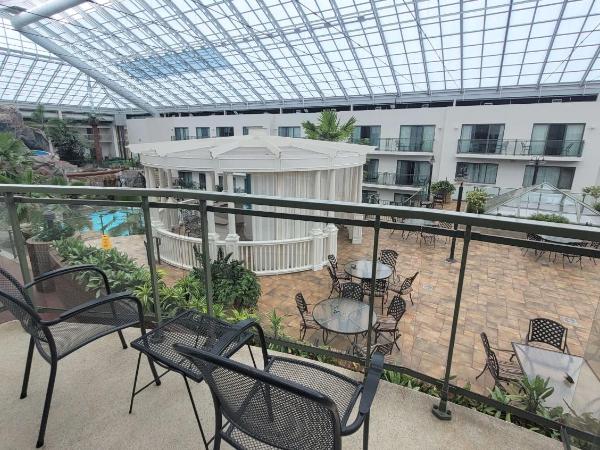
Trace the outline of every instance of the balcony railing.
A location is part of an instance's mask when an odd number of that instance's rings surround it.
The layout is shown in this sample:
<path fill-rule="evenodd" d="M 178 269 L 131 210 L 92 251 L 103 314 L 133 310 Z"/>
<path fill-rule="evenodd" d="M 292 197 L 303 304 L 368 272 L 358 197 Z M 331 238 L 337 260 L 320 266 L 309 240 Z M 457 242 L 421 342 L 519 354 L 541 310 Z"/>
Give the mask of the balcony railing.
<path fill-rule="evenodd" d="M 188 140 L 203 139 L 207 139 L 211 136 L 202 136 L 190 135 L 188 136 L 181 136 L 179 137 L 175 136 L 171 136 L 171 141 Z"/>
<path fill-rule="evenodd" d="M 434 140 L 422 140 L 420 141 L 412 139 L 390 138 L 381 138 L 379 144 L 379 151 L 402 152 L 432 152 L 433 148 Z"/>
<path fill-rule="evenodd" d="M 443 290 L 452 290 L 452 299 L 437 312 L 433 320 L 444 324 L 434 333 L 436 355 L 431 364 L 436 366 L 443 365 L 443 377 L 433 377 L 427 373 L 426 365 L 415 368 L 389 363 L 385 365 L 388 370 L 416 377 L 438 387 L 440 401 L 434 412 L 438 417 L 450 419 L 447 409 L 450 399 L 464 396 L 529 422 L 592 442 L 596 438 L 580 426 L 560 422 L 451 384 L 460 360 L 456 355 L 464 344 L 455 340 L 468 333 L 471 339 L 487 325 L 474 323 L 480 312 L 473 309 L 473 298 L 468 290 L 470 286 L 478 288 L 487 275 L 486 269 L 479 268 L 481 248 L 472 247 L 479 243 L 531 249 L 536 252 L 552 252 L 600 259 L 600 251 L 596 248 L 525 239 L 526 234 L 547 235 L 600 243 L 600 229 L 595 227 L 545 222 L 432 209 L 363 204 L 325 200 L 297 199 L 180 189 L 149 189 L 103 188 L 79 186 L 0 185 L 0 202 L 8 217 L 7 223 L 12 232 L 22 277 L 26 282 L 32 279 L 27 256 L 27 249 L 16 207 L 40 205 L 42 209 L 51 205 L 73 206 L 90 205 L 98 207 L 125 207 L 140 208 L 144 218 L 144 234 L 146 260 L 154 287 L 148 291 L 148 304 L 153 305 L 153 320 L 158 323 L 162 320 L 160 292 L 157 282 L 155 250 L 158 245 L 152 223 L 152 212 L 186 209 L 198 214 L 202 234 L 197 242 L 203 267 L 209 267 L 214 254 L 210 248 L 209 215 L 217 213 L 262 217 L 312 223 L 319 222 L 370 230 L 372 238 L 360 247 L 375 269 L 381 246 L 390 235 L 383 230 L 408 231 L 453 238 L 460 241 L 460 261 L 447 279 L 442 277 L 443 285 L 423 287 L 423 301 L 440 295 Z M 369 313 L 365 357 L 291 341 L 282 336 L 273 338 L 271 342 L 293 349 L 368 366 L 375 320 L 375 302 L 376 270 L 372 270 L 368 306 Z M 292 257 L 303 267 L 314 265 L 314 260 L 305 259 L 306 255 L 315 255 L 304 242 L 298 241 L 290 251 L 276 248 L 268 254 L 276 256 L 275 261 Z M 213 304 L 213 282 L 209 271 L 204 271 L 202 289 L 208 314 L 215 315 Z M 246 264 L 260 264 L 264 255 L 250 253 L 243 249 L 238 257 Z M 424 221 L 455 224 L 455 229 L 440 226 L 418 225 L 401 219 L 420 219 Z M 244 203 L 257 205 L 252 209 L 216 205 L 234 205 Z M 175 197 L 185 198 L 187 203 L 176 203 L 166 200 Z M 412 308 L 413 320 L 420 313 L 420 309 Z M 533 279 L 525 283 L 518 286 L 522 292 Z M 492 306 L 505 310 L 506 306 L 503 299 L 501 304 Z M 493 271 L 490 281 L 495 284 L 497 273 Z M 479 297 L 482 301 L 491 295 L 487 292 Z M 475 285 L 468 284 L 471 277 L 475 278 Z M 322 242 L 318 248 L 326 248 L 327 242 Z M 464 286 L 465 301 L 461 307 Z M 527 307 L 535 307 L 533 302 Z"/>
<path fill-rule="evenodd" d="M 429 177 L 425 175 L 410 173 L 406 174 L 402 173 L 386 172 L 381 172 L 377 173 L 363 173 L 363 182 L 367 183 L 383 185 L 409 186 L 420 187 L 427 185 L 429 181 Z"/>
<path fill-rule="evenodd" d="M 482 139 L 458 139 L 457 152 L 460 154 L 491 154 L 513 156 L 530 156 L 537 155 L 567 157 L 580 157 L 582 153 L 584 142 L 583 140 L 524 140 L 520 139 L 510 140 Z"/>

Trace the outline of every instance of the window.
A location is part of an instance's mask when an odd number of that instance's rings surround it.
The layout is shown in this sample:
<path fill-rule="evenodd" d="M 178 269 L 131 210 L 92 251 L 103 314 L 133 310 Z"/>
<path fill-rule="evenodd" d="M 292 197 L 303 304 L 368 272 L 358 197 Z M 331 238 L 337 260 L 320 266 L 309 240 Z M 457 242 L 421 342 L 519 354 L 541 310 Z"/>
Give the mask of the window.
<path fill-rule="evenodd" d="M 300 136 L 300 127 L 279 127 L 278 130 L 278 136 L 284 137 L 288 137 L 299 138 Z"/>
<path fill-rule="evenodd" d="M 419 161 L 397 160 L 396 179 L 396 184 L 400 185 L 423 186 L 428 183 L 431 169 L 431 164 L 426 161 Z"/>
<path fill-rule="evenodd" d="M 174 140 L 185 140 L 189 139 L 189 128 L 187 127 L 175 127 L 174 130 L 175 133 Z"/>
<path fill-rule="evenodd" d="M 413 126 L 401 126 L 400 131 L 400 138 L 399 147 L 400 151 L 422 151 L 431 152 L 433 149 L 435 126 L 431 125 L 424 126 L 418 125 Z"/>
<path fill-rule="evenodd" d="M 504 124 L 475 124 L 473 125 L 463 125 L 459 142 L 458 153 L 502 153 L 503 149 L 503 142 Z"/>
<path fill-rule="evenodd" d="M 379 203 L 379 195 L 377 191 L 371 190 L 363 190 L 362 193 L 362 202 L 365 203 L 371 203 L 375 204 Z"/>
<path fill-rule="evenodd" d="M 497 175 L 498 164 L 480 163 L 470 163 L 458 162 L 456 168 L 456 178 L 461 178 L 470 183 L 491 184 L 495 184 Z"/>
<path fill-rule="evenodd" d="M 216 136 L 219 137 L 227 137 L 234 136 L 234 128 L 232 127 L 216 127 Z"/>
<path fill-rule="evenodd" d="M 378 179 L 378 171 L 379 159 L 370 159 L 366 161 L 363 170 L 363 180 L 366 182 L 376 183 Z"/>
<path fill-rule="evenodd" d="M 178 184 L 181 188 L 188 189 L 194 189 L 193 173 L 188 171 L 179 171 L 178 174 L 178 180 L 179 178 Z"/>
<path fill-rule="evenodd" d="M 209 138 L 210 136 L 210 128 L 208 127 L 196 127 L 196 138 L 199 139 Z"/>
<path fill-rule="evenodd" d="M 531 186 L 535 184 L 547 183 L 560 189 L 571 189 L 575 171 L 575 167 L 543 166 L 537 166 L 537 174 L 534 165 L 526 165 L 524 175 L 523 186 Z"/>
<path fill-rule="evenodd" d="M 534 124 L 532 132 L 529 154 L 538 155 L 561 156 L 580 156 L 583 144 L 583 136 L 585 124 Z"/>
<path fill-rule="evenodd" d="M 380 134 L 381 126 L 356 126 L 353 130 L 352 139 L 352 143 L 371 145 L 375 146 L 379 146 Z"/>
<path fill-rule="evenodd" d="M 242 130 L 242 134 L 244 135 L 248 135 L 249 133 L 249 128 L 247 126 L 243 126 Z"/>

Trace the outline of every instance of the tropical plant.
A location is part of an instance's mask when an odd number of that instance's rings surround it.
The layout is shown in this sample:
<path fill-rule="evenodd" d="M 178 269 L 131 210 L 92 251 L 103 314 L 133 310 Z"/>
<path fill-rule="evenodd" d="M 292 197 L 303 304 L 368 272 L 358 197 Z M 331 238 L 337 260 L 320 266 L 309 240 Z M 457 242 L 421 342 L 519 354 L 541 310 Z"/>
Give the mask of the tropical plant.
<path fill-rule="evenodd" d="M 274 307 L 270 312 L 266 314 L 266 318 L 267 318 L 270 324 L 271 331 L 275 339 L 285 337 L 285 334 L 283 330 L 283 320 L 284 316 L 277 314 L 277 311 Z"/>
<path fill-rule="evenodd" d="M 224 255 L 222 251 L 219 251 L 217 258 L 211 261 L 211 276 L 213 287 L 213 296 L 214 302 L 226 306 L 254 308 L 257 304 L 261 293 L 261 287 L 255 274 L 251 271 L 245 268 L 241 261 L 233 259 L 231 254 Z M 197 248 L 194 248 L 195 255 L 199 266 L 193 269 L 192 274 L 199 280 L 204 280 L 204 270 L 202 264 L 202 255 Z"/>
<path fill-rule="evenodd" d="M 73 236 L 75 231 L 71 225 L 67 223 L 54 221 L 50 222 L 44 221 L 43 220 L 41 228 L 35 236 L 36 240 L 45 242 L 49 242 Z"/>
<path fill-rule="evenodd" d="M 543 412 L 545 400 L 554 393 L 554 388 L 549 385 L 549 379 L 544 379 L 539 376 L 531 379 L 526 376 L 524 376 L 518 381 L 519 393 L 507 395 L 512 403 L 524 409 L 529 412 L 539 414 Z"/>
<path fill-rule="evenodd" d="M 450 194 L 456 190 L 455 186 L 447 180 L 441 180 L 431 184 L 431 188 L 430 188 L 432 193 L 440 193 L 445 195 Z"/>
<path fill-rule="evenodd" d="M 10 133 L 3 131 L 0 135 L 0 183 L 20 183 L 20 179 L 24 172 L 31 170 L 33 160 L 31 151 L 25 145 L 22 141 L 18 139 Z"/>
<path fill-rule="evenodd" d="M 487 194 L 483 190 L 475 188 L 473 191 L 467 193 L 466 200 L 467 198 L 467 205 L 466 212 L 479 214 L 484 212 L 487 199 Z"/>
<path fill-rule="evenodd" d="M 42 104 L 38 104 L 35 109 L 30 116 L 30 120 L 33 126 L 40 129 L 44 130 L 46 122 L 45 115 L 45 109 Z"/>
<path fill-rule="evenodd" d="M 528 218 L 531 220 L 551 222 L 558 223 L 569 223 L 569 219 L 565 217 L 558 214 L 549 214 L 537 213 L 532 215 Z"/>
<path fill-rule="evenodd" d="M 302 122 L 302 126 L 307 137 L 307 138 L 311 139 L 329 141 L 346 141 L 351 137 L 356 121 L 355 117 L 352 117 L 342 125 L 337 117 L 337 112 L 333 110 L 323 110 L 320 114 L 316 125 L 309 121 Z"/>
<path fill-rule="evenodd" d="M 75 162 L 81 161 L 89 150 L 87 145 L 77 131 L 72 128 L 69 123 L 61 119 L 52 119 L 48 121 L 47 130 L 48 135 L 61 159 L 66 161 Z"/>
<path fill-rule="evenodd" d="M 584 194 L 589 195 L 593 198 L 596 203 L 600 197 L 600 185 L 594 185 L 592 186 L 588 186 L 583 188 L 582 191 Z"/>

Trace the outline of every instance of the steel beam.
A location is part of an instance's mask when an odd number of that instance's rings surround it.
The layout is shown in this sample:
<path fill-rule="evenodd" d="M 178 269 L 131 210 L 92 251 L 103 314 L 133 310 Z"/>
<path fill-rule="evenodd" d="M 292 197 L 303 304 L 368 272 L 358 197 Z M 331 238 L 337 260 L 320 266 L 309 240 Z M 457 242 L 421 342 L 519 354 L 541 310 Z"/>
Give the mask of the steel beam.
<path fill-rule="evenodd" d="M 538 88 L 540 87 L 546 66 L 557 34 L 568 2 L 567 0 L 563 0 L 560 12 L 557 18 L 553 33 L 547 50 L 545 56 L 538 78 L 537 83 Z M 576 40 L 575 45 L 578 44 Z"/>
<path fill-rule="evenodd" d="M 24 11 L 10 19 L 14 28 L 18 31 L 22 28 L 37 22 L 45 18 L 47 18 L 71 8 L 87 2 L 87 0 L 50 0 L 50 1 L 26 11 Z"/>

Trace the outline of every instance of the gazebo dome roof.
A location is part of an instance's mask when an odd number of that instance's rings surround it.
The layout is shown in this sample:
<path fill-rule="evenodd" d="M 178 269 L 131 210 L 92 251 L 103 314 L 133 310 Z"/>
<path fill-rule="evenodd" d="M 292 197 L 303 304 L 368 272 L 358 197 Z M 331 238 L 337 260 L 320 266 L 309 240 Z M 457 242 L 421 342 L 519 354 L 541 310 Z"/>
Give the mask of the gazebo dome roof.
<path fill-rule="evenodd" d="M 358 166 L 365 163 L 367 151 L 375 150 L 372 146 L 306 139 L 271 136 L 256 132 L 249 135 L 241 136 L 146 143 L 134 144 L 130 146 L 132 153 L 140 154 L 142 165 L 150 167 L 190 171 L 206 171 L 213 170 L 231 172 L 274 172 L 324 170 Z"/>

